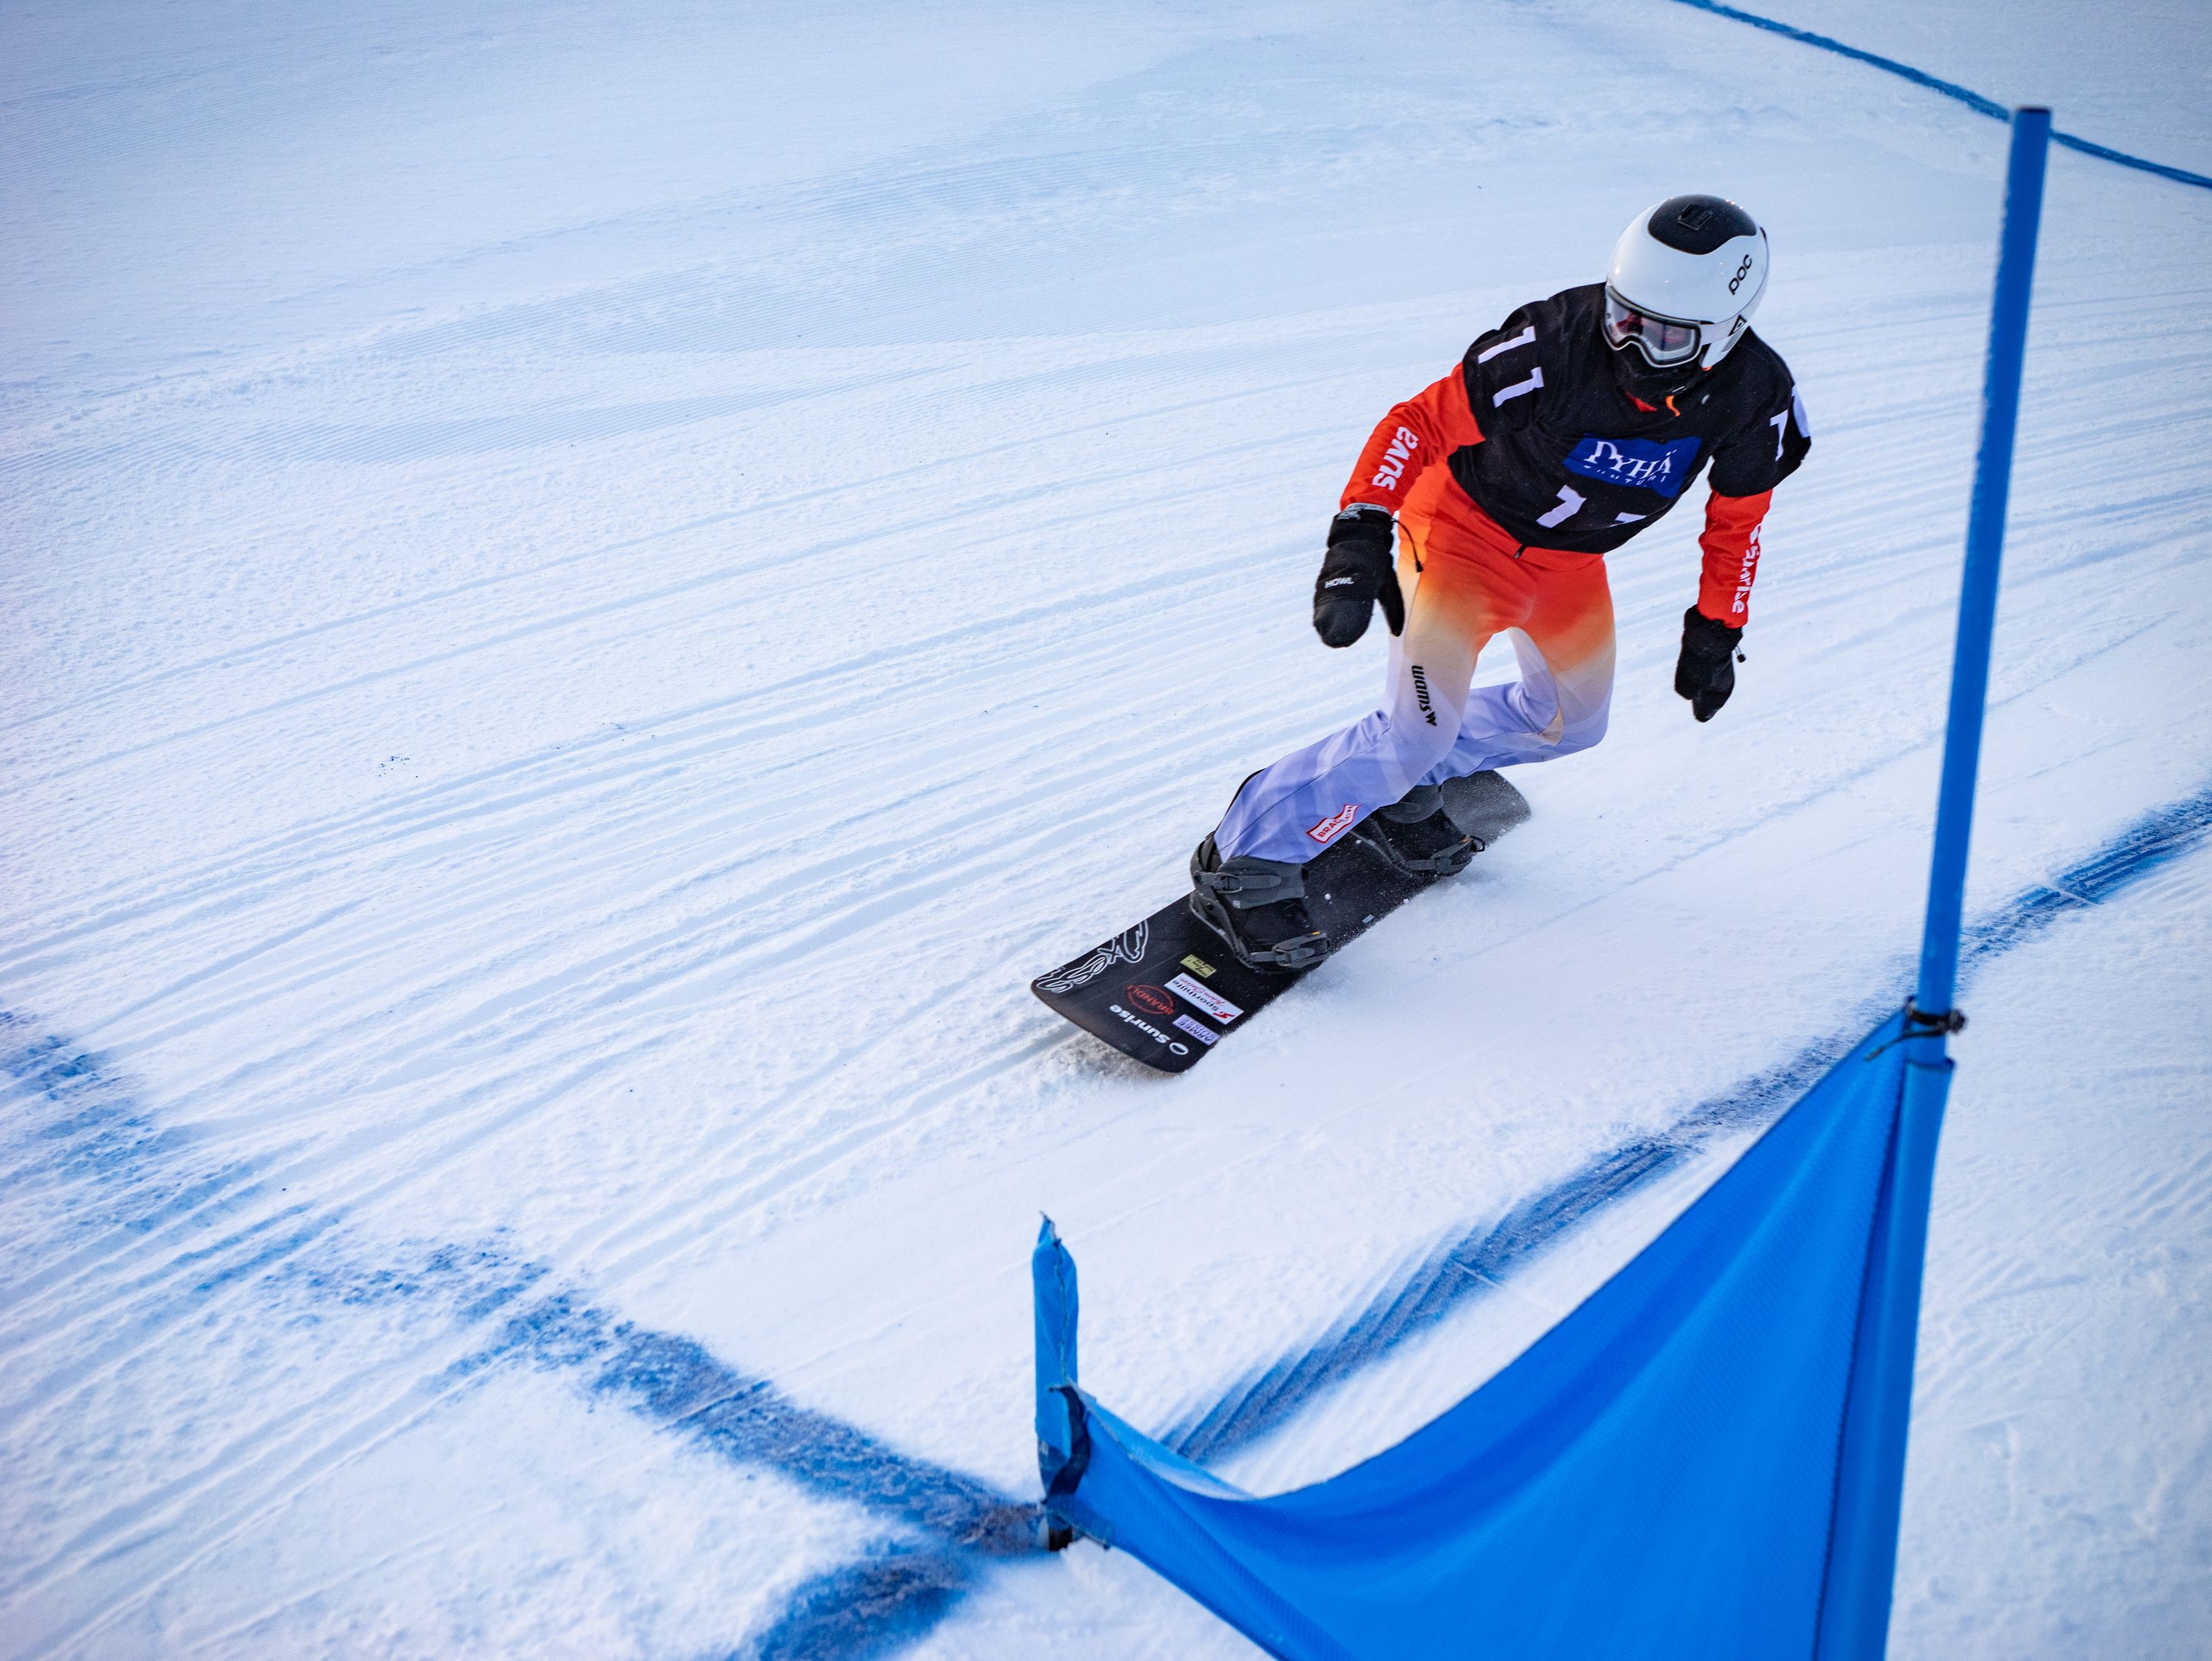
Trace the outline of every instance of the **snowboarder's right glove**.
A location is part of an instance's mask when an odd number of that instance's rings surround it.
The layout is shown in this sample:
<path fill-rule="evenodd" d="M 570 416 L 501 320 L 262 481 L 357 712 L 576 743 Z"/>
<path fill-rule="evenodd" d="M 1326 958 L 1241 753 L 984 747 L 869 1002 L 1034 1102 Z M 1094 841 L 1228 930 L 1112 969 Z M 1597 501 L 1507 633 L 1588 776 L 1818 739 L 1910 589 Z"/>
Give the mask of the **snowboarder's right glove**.
<path fill-rule="evenodd" d="M 1727 703 L 1733 691 L 1735 653 L 1743 630 L 1708 618 L 1692 605 L 1685 613 L 1682 642 L 1674 678 L 1674 689 L 1679 696 L 1691 701 L 1695 719 L 1705 723 Z"/>
<path fill-rule="evenodd" d="M 1322 642 L 1334 648 L 1351 646 L 1366 631 L 1374 605 L 1379 600 L 1392 635 L 1402 633 L 1405 614 L 1404 600 L 1395 575 L 1394 520 L 1387 508 L 1360 504 L 1336 514 L 1328 534 L 1328 549 L 1315 589 L 1314 626 Z"/>

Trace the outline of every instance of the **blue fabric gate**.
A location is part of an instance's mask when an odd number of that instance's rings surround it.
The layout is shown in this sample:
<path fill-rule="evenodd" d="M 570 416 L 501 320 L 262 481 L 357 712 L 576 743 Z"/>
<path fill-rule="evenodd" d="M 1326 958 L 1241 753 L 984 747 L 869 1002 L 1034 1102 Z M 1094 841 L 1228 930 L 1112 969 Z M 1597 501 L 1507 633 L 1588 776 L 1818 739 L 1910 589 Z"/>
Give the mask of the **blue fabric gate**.
<path fill-rule="evenodd" d="M 1861 1324 L 1882 1315 L 1867 1299 L 1875 1244 L 1887 1226 L 1905 1057 L 1901 1015 L 1884 1024 L 1782 1118 L 1648 1250 L 1485 1386 L 1402 1443 L 1327 1482 L 1263 1500 L 1240 1492 L 1179 1457 L 1091 1400 L 1075 1381 L 1075 1265 L 1048 1220 L 1035 1251 L 1039 1426 L 1049 1510 L 1066 1524 L 1144 1561 L 1279 1656 L 1311 1661 L 1370 1658 L 1778 1658 L 1814 1656 L 1837 1506 L 1846 1402 Z"/>

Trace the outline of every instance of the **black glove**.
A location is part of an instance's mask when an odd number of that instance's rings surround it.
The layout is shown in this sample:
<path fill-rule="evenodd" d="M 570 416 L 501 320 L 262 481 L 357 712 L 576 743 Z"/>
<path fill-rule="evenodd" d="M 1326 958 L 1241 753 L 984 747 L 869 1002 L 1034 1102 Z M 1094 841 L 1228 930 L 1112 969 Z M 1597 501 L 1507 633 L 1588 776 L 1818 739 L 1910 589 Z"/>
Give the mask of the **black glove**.
<path fill-rule="evenodd" d="M 1367 629 L 1373 605 L 1379 600 L 1392 635 L 1401 635 L 1404 627 L 1405 605 L 1395 571 L 1394 520 L 1387 509 L 1364 505 L 1347 509 L 1334 517 L 1328 534 L 1327 553 L 1315 587 L 1314 628 L 1325 644 L 1332 648 L 1346 648 L 1359 639 Z"/>
<path fill-rule="evenodd" d="M 1727 703 L 1735 687 L 1735 653 L 1743 630 L 1709 619 L 1693 605 L 1685 612 L 1681 648 L 1674 676 L 1674 691 L 1691 703 L 1696 721 L 1706 722 Z"/>

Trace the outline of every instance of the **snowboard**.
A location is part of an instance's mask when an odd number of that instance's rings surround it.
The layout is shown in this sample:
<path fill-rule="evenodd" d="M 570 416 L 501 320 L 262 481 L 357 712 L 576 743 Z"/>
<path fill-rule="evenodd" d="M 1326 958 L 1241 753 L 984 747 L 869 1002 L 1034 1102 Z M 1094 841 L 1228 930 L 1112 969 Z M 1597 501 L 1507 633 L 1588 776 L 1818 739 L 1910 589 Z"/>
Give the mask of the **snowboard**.
<path fill-rule="evenodd" d="M 1036 996 L 1069 1021 L 1122 1053 L 1160 1071 L 1179 1074 L 1194 1066 L 1310 970 L 1262 972 L 1240 963 L 1223 940 L 1191 912 L 1187 894 L 1030 983 Z M 1306 866 L 1306 907 L 1339 950 L 1442 878 L 1402 874 L 1359 838 L 1346 835 Z M 1446 810 L 1459 826 L 1486 846 L 1529 817 L 1532 810 L 1516 788 L 1495 771 L 1483 771 L 1444 785 Z"/>

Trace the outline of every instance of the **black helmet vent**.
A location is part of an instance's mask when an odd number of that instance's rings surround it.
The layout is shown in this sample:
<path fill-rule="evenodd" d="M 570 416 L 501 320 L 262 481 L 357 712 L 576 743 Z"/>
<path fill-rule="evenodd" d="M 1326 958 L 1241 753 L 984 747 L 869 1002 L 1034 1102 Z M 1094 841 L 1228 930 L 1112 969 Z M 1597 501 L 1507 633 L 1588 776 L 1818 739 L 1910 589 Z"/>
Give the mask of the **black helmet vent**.
<path fill-rule="evenodd" d="M 1740 206 L 1722 198 L 1705 194 L 1687 194 L 1669 198 L 1653 210 L 1648 225 L 1650 234 L 1663 245 L 1694 255 L 1709 254 L 1732 239 L 1758 234 L 1758 225 Z"/>

